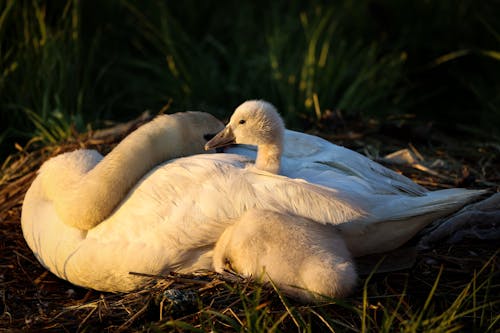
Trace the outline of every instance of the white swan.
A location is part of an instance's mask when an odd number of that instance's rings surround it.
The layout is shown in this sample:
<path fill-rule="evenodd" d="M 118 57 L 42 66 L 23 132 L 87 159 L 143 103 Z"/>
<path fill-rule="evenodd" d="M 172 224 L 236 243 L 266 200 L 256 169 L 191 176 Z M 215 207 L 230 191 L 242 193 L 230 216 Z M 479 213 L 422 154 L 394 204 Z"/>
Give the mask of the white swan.
<path fill-rule="evenodd" d="M 140 179 L 157 164 L 166 160 L 188 154 L 202 152 L 208 136 L 223 128 L 223 124 L 211 115 L 199 112 L 188 112 L 158 117 L 153 121 L 142 126 L 127 137 L 104 158 L 95 150 L 79 150 L 59 155 L 45 162 L 40 169 L 36 178 L 27 192 L 23 204 L 21 222 L 24 237 L 37 258 L 45 267 L 58 276 L 78 285 L 105 291 L 123 291 L 133 289 L 144 282 L 144 278 L 129 276 L 128 271 L 159 273 L 175 267 L 175 259 L 170 267 L 167 259 L 176 247 L 162 243 L 176 237 L 175 232 L 165 235 L 160 232 L 170 226 L 161 224 L 163 217 L 161 198 L 154 195 L 155 177 L 142 184 Z M 168 197 L 167 209 L 183 191 L 173 191 L 173 197 Z"/>
<path fill-rule="evenodd" d="M 235 143 L 256 146 L 258 151 L 247 146 L 240 146 L 227 149 L 227 152 L 239 154 L 254 159 L 256 168 L 273 173 L 279 173 L 290 178 L 303 179 L 309 183 L 322 185 L 337 191 L 353 207 L 361 208 L 366 213 L 366 217 L 338 226 L 354 257 L 391 250 L 400 246 L 428 224 L 440 217 L 448 215 L 487 192 L 482 190 L 453 189 L 434 191 L 429 191 L 405 177 L 351 150 L 333 144 L 317 137 L 293 131 L 285 130 L 283 122 L 273 104 L 260 100 L 250 100 L 240 105 L 235 111 L 226 127 L 205 145 L 206 149 L 222 147 Z"/>

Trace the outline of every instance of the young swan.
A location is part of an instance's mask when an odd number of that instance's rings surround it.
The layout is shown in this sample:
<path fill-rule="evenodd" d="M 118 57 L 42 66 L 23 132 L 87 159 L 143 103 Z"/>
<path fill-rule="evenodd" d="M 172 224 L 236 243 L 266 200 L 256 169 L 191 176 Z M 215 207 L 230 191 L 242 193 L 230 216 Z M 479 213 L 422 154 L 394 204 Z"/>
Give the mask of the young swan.
<path fill-rule="evenodd" d="M 239 221 L 227 228 L 217 242 L 214 252 L 214 269 L 220 273 L 229 263 L 233 270 L 247 277 L 261 278 L 265 281 L 271 280 L 284 292 L 294 298 L 307 303 L 320 301 L 325 297 L 343 297 L 350 293 L 355 285 L 357 276 L 353 261 L 344 241 L 333 226 L 328 226 L 296 216 L 261 210 L 250 210 L 243 215 Z M 257 169 L 276 174 L 280 173 L 281 156 L 283 152 L 285 126 L 275 107 L 266 101 L 246 101 L 236 109 L 225 129 L 219 133 L 204 146 L 206 150 L 237 143 L 256 145 L 258 150 L 255 165 Z"/>
<path fill-rule="evenodd" d="M 217 242 L 214 251 L 214 267 L 216 271 L 223 272 L 227 264 L 235 271 L 247 277 L 261 278 L 265 281 L 271 280 L 283 292 L 293 298 L 306 303 L 322 301 L 333 297 L 344 297 L 351 292 L 356 283 L 357 276 L 353 261 L 344 241 L 333 226 L 323 225 L 301 217 L 269 211 L 253 209 L 248 211 L 235 223 L 226 229 Z"/>
<path fill-rule="evenodd" d="M 280 161 L 283 150 L 285 126 L 275 107 L 271 104 L 262 100 L 251 100 L 243 103 L 236 109 L 226 127 L 213 138 L 204 146 L 206 150 L 224 146 L 235 143 L 240 143 L 254 145 L 258 147 L 258 151 L 255 164 L 256 168 L 276 174 L 280 172 Z"/>

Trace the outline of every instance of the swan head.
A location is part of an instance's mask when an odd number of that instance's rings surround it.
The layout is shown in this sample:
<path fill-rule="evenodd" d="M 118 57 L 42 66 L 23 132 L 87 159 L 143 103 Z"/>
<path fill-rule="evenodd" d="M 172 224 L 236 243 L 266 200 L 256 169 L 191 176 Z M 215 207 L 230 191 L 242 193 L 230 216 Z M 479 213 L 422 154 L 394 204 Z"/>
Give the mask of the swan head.
<path fill-rule="evenodd" d="M 236 108 L 227 126 L 205 145 L 205 150 L 226 146 L 232 144 L 244 144 L 260 146 L 263 145 L 273 145 L 282 146 L 285 127 L 282 119 L 275 108 L 271 103 L 261 100 L 251 100 L 245 102 Z"/>
<path fill-rule="evenodd" d="M 194 153 L 201 153 L 206 143 L 214 137 L 219 132 L 225 128 L 222 122 L 212 115 L 208 113 L 196 111 L 189 111 L 185 112 L 180 112 L 169 116 L 177 117 L 180 122 L 178 127 L 182 129 L 182 136 L 179 141 L 183 143 L 182 145 L 186 155 Z M 194 149 L 194 151 L 190 150 Z"/>

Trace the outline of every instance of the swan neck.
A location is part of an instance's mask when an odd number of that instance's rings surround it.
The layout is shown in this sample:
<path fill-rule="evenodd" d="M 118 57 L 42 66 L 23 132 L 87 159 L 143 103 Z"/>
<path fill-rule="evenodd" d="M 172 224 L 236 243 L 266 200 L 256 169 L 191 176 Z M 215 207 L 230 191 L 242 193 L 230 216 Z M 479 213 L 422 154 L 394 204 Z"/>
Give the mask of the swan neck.
<path fill-rule="evenodd" d="M 273 144 L 262 144 L 258 146 L 257 156 L 255 165 L 258 169 L 266 171 L 275 174 L 279 174 L 281 166 L 281 157 L 283 149 L 281 142 Z"/>
<path fill-rule="evenodd" d="M 149 171 L 160 162 L 181 156 L 183 147 L 175 143 L 182 142 L 184 134 L 182 126 L 176 126 L 178 120 L 173 117 L 160 116 L 151 122 L 142 126 L 124 139 L 100 162 L 92 169 L 84 174 L 69 187 L 60 192 L 53 198 L 58 214 L 66 224 L 84 230 L 90 230 L 111 215 L 114 210 L 126 196 L 133 186 Z M 170 130 L 165 130 L 166 126 Z"/>

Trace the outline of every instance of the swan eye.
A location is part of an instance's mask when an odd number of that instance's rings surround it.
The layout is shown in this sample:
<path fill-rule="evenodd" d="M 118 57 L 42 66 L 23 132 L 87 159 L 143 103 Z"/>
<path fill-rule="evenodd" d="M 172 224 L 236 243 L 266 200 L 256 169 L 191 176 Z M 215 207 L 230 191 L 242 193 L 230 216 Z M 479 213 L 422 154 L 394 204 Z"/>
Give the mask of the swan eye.
<path fill-rule="evenodd" d="M 207 141 L 208 141 L 212 139 L 214 137 L 215 137 L 216 134 L 206 134 L 202 137 Z"/>
<path fill-rule="evenodd" d="M 239 121 L 239 124 L 245 124 L 246 122 L 246 120 L 242 119 Z"/>

